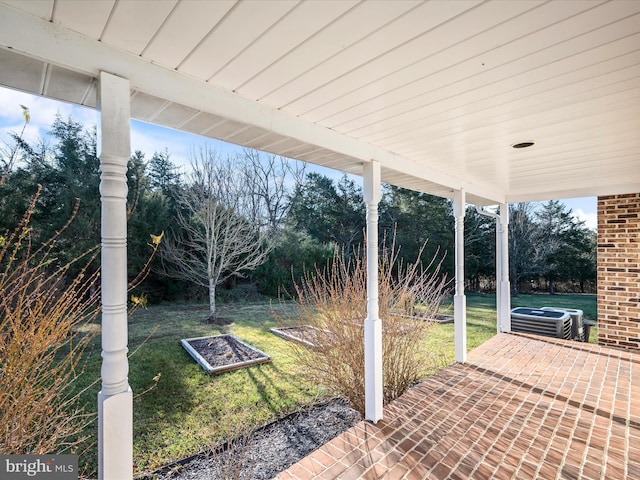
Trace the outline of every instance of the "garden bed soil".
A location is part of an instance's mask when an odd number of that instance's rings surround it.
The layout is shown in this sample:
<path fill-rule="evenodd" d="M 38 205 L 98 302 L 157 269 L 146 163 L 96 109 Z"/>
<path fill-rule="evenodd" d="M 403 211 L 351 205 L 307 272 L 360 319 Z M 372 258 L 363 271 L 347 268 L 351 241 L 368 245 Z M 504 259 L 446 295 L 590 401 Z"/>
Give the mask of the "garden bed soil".
<path fill-rule="evenodd" d="M 453 315 L 445 314 L 437 314 L 435 317 L 435 322 L 440 323 L 453 323 L 454 321 L 454 317 Z"/>
<path fill-rule="evenodd" d="M 360 414 L 349 407 L 344 400 L 338 399 L 326 403 L 312 406 L 306 410 L 292 414 L 250 432 L 233 441 L 228 442 L 166 466 L 141 480 L 214 480 L 232 478 L 239 480 L 269 480 L 352 426 L 361 420 Z"/>
<path fill-rule="evenodd" d="M 254 365 L 265 363 L 271 361 L 271 357 L 230 334 L 195 338 L 181 340 L 181 343 L 187 351 L 208 373 L 215 374 L 222 373 Z"/>

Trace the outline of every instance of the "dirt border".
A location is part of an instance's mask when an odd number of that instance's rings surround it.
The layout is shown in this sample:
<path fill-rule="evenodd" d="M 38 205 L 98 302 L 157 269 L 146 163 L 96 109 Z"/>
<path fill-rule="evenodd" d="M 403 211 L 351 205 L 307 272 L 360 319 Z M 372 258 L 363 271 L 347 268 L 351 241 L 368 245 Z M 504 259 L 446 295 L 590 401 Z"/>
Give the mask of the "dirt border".
<path fill-rule="evenodd" d="M 222 477 L 216 473 L 219 467 L 228 468 L 229 463 L 241 463 L 241 471 L 236 478 L 248 480 L 269 480 L 352 426 L 361 421 L 361 415 L 349 407 L 346 401 L 340 398 L 334 398 L 323 402 L 309 405 L 303 410 L 291 413 L 242 435 L 242 439 L 227 440 L 212 447 L 171 463 L 153 472 L 135 478 L 138 480 L 211 480 Z M 246 438 L 247 442 L 236 454 L 231 447 L 231 455 L 238 455 L 242 458 L 228 457 L 231 445 Z"/>

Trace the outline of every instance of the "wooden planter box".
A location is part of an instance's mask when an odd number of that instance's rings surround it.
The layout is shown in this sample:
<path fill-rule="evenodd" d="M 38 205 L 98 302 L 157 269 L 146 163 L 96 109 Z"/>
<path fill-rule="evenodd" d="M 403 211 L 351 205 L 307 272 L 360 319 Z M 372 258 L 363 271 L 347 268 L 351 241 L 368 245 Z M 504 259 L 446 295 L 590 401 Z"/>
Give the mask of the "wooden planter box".
<path fill-rule="evenodd" d="M 219 374 L 255 365 L 266 363 L 272 361 L 270 356 L 230 334 L 183 339 L 182 338 L 181 343 L 183 347 L 194 359 L 202 368 L 210 374 Z"/>

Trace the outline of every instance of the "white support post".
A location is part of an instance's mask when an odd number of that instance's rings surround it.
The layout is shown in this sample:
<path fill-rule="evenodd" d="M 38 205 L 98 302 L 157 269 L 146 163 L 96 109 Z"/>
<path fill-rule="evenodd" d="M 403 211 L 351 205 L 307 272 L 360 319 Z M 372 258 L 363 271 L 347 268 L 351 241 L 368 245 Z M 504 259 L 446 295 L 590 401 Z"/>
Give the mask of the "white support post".
<path fill-rule="evenodd" d="M 467 357 L 466 318 L 466 300 L 464 284 L 464 228 L 465 206 L 465 190 L 455 191 L 453 204 L 455 220 L 455 284 L 454 307 L 454 357 L 456 362 L 465 363 Z"/>
<path fill-rule="evenodd" d="M 365 418 L 376 424 L 383 416 L 382 334 L 382 328 L 379 316 L 378 289 L 378 206 L 381 196 L 380 171 L 380 163 L 373 161 L 364 165 L 364 199 L 366 207 L 367 263 L 367 317 L 364 324 L 365 396 Z"/>
<path fill-rule="evenodd" d="M 98 434 L 99 480 L 124 480 L 133 478 L 133 410 L 132 391 L 128 383 L 127 334 L 127 223 L 126 208 L 127 186 L 126 179 L 127 165 L 130 155 L 130 88 L 128 80 L 107 73 L 101 72 L 99 79 L 98 102 L 100 112 L 101 178 L 100 188 L 101 198 L 101 237 L 102 349 L 101 390 L 98 394 Z"/>
<path fill-rule="evenodd" d="M 502 304 L 502 293 L 501 289 L 502 277 L 501 278 L 502 270 L 501 264 L 502 260 L 501 247 L 502 249 L 502 236 L 501 238 L 502 227 L 499 214 L 496 214 L 492 217 L 495 218 L 495 226 L 496 230 L 495 237 L 496 244 L 495 257 L 496 302 L 497 317 L 496 326 L 497 333 L 502 332 L 502 312 L 501 308 Z M 488 215 L 488 212 L 484 213 Z"/>
<path fill-rule="evenodd" d="M 499 251 L 496 253 L 500 255 L 499 266 L 499 284 L 497 287 L 499 292 L 498 297 L 498 323 L 500 332 L 511 332 L 510 310 L 511 312 L 510 294 L 508 233 L 509 213 L 508 204 L 500 204 L 500 212 L 498 224 L 499 228 L 498 234 Z"/>

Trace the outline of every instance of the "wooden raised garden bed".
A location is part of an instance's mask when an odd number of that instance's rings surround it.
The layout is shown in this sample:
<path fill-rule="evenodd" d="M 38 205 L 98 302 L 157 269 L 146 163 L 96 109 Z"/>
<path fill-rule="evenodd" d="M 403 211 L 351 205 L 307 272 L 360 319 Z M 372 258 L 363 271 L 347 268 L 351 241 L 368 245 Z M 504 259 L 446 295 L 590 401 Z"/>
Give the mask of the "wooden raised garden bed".
<path fill-rule="evenodd" d="M 329 332 L 325 331 L 322 331 L 316 327 L 309 325 L 299 325 L 290 327 L 272 328 L 271 330 L 273 334 L 288 341 L 292 341 L 311 348 L 319 348 L 322 344 L 322 337 L 326 337 Z"/>
<path fill-rule="evenodd" d="M 230 334 L 225 334 L 221 335 L 184 339 L 181 340 L 181 344 L 185 349 L 204 370 L 211 374 L 218 374 L 255 365 L 266 363 L 272 361 L 270 356 Z"/>

